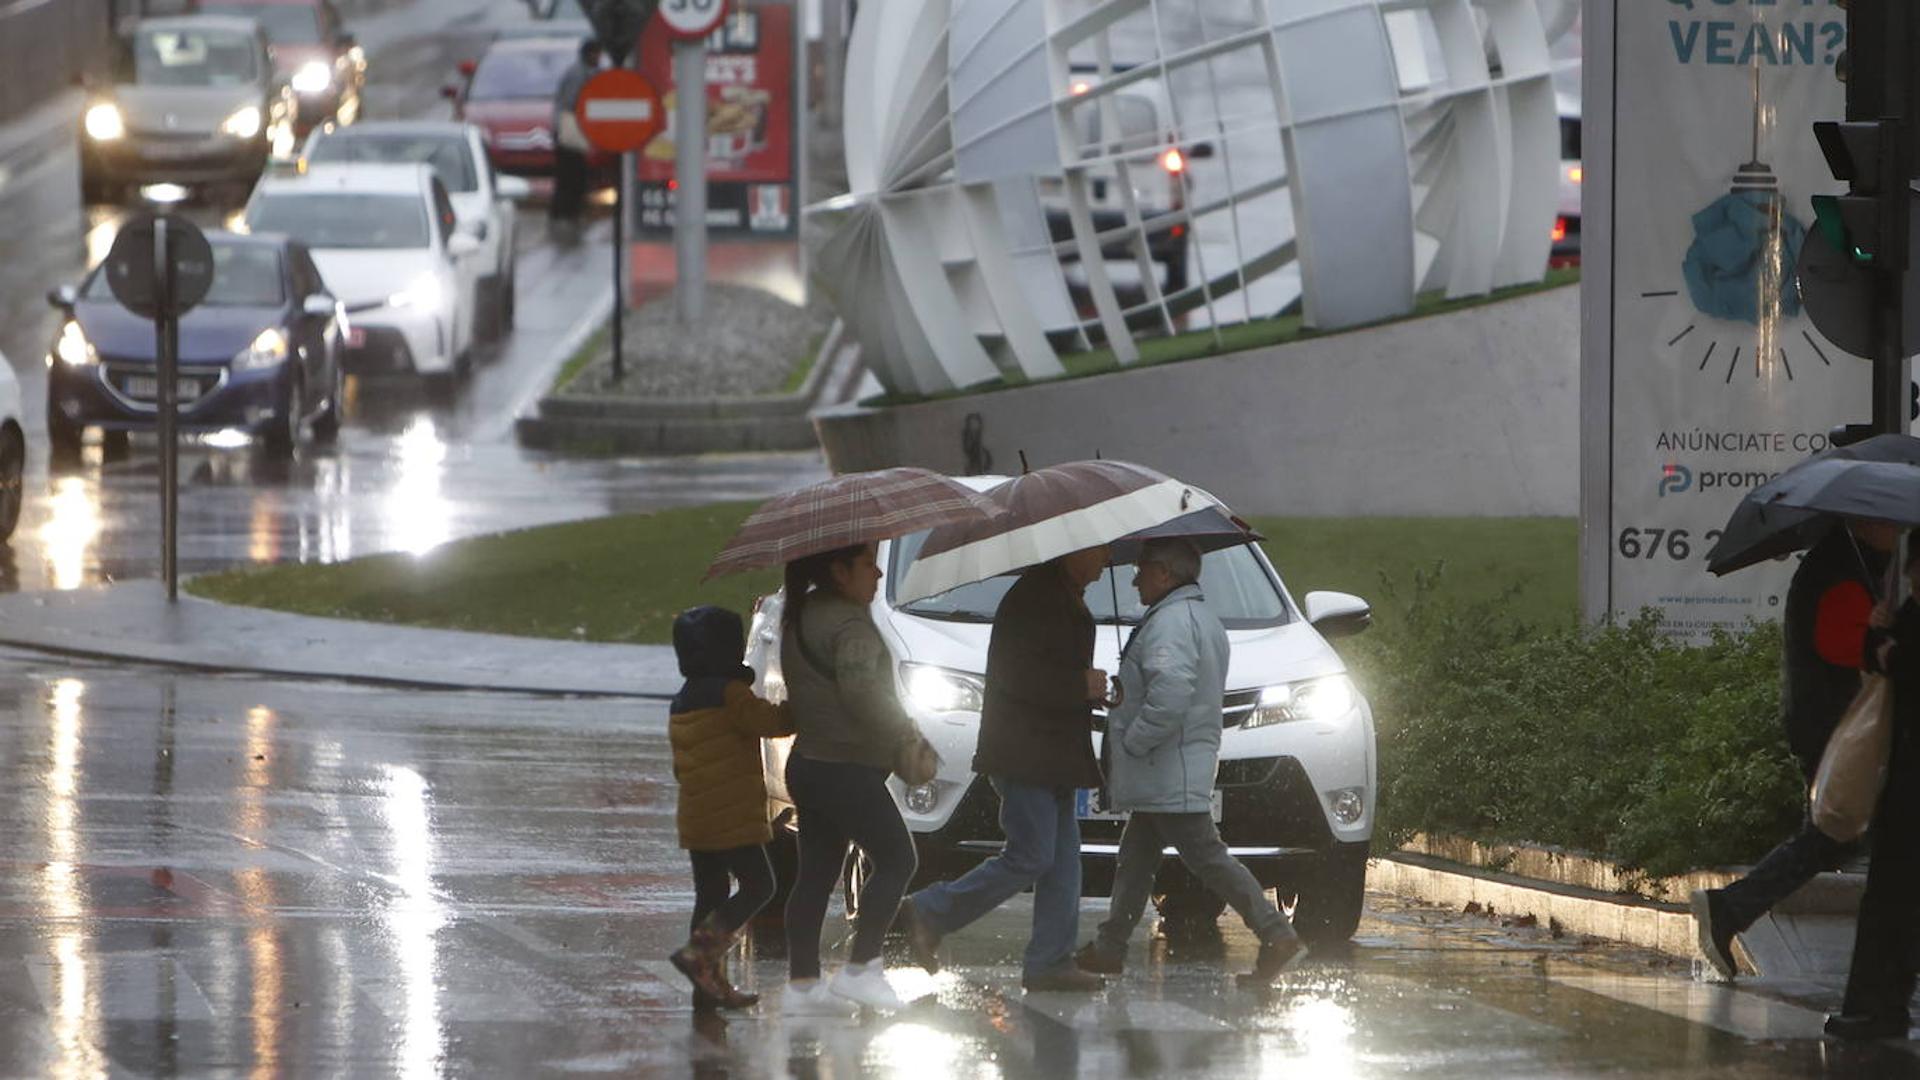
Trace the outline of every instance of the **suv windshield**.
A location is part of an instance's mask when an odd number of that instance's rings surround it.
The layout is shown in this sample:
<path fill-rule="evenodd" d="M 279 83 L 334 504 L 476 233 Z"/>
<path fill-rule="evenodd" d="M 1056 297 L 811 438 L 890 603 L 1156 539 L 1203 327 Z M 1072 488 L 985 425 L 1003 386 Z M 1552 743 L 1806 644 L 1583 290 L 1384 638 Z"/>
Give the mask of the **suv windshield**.
<path fill-rule="evenodd" d="M 213 277 L 208 293 L 199 306 L 228 307 L 277 307 L 283 303 L 282 274 L 279 253 L 272 247 L 256 244 L 225 243 L 215 242 L 211 245 L 214 267 Z M 83 295 L 88 300 L 114 300 L 106 274 L 97 270 L 87 281 Z"/>
<path fill-rule="evenodd" d="M 315 44 L 320 42 L 319 25 L 316 9 L 304 5 L 236 3 L 201 3 L 197 10 L 204 14 L 251 18 L 257 21 L 273 44 Z"/>
<path fill-rule="evenodd" d="M 1199 584 L 1216 616 L 1230 629 L 1270 628 L 1291 621 L 1284 598 L 1258 558 L 1244 545 L 1205 554 Z M 917 616 L 961 622 L 990 623 L 999 604 L 1016 579 L 1011 575 L 1004 575 L 901 606 L 900 610 Z M 1119 600 L 1118 622 L 1129 625 L 1137 623 L 1145 610 L 1131 584 L 1132 568 L 1124 566 L 1110 569 L 1086 589 L 1085 600 L 1098 623 L 1115 622 L 1115 593 Z M 889 600 L 893 599 L 892 584 L 902 580 L 928 534 L 922 531 L 893 542 L 887 574 Z"/>
<path fill-rule="evenodd" d="M 283 233 L 306 243 L 310 248 L 400 249 L 429 247 L 431 242 L 425 204 L 418 195 L 339 193 L 311 194 L 264 194 L 248 213 L 247 224 L 251 231 Z"/>
<path fill-rule="evenodd" d="M 563 74 L 573 58 L 573 48 L 564 48 L 533 50 L 520 49 L 492 51 L 483 58 L 473 76 L 467 97 L 471 101 L 522 99 L 551 99 L 557 90 Z"/>
<path fill-rule="evenodd" d="M 307 158 L 311 164 L 340 163 L 422 163 L 431 165 L 450 193 L 468 193 L 478 189 L 478 180 L 468 141 L 463 135 L 413 134 L 362 134 L 349 131 L 325 135 L 317 139 Z"/>
<path fill-rule="evenodd" d="M 257 79 L 255 37 L 228 31 L 196 30 L 148 30 L 137 35 L 134 45 L 134 80 L 141 85 L 193 87 L 221 87 L 245 85 Z"/>

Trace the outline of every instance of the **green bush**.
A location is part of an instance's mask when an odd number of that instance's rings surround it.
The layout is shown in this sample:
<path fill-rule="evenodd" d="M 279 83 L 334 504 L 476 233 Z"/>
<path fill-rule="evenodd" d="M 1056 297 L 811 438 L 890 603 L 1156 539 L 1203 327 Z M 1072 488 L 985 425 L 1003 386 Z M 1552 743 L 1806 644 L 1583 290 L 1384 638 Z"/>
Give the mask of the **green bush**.
<path fill-rule="evenodd" d="M 1530 625 L 1511 618 L 1508 595 L 1466 604 L 1435 599 L 1441 567 L 1415 573 L 1410 591 L 1385 581 L 1383 605 L 1392 609 L 1379 635 L 1355 639 L 1346 649 L 1356 675 L 1370 694 L 1379 726 L 1382 846 L 1396 846 L 1415 831 L 1461 835 L 1485 842 L 1544 844 L 1590 852 L 1657 877 L 1702 867 L 1752 861 L 1789 833 L 1801 815 L 1802 784 L 1778 723 L 1779 629 L 1765 623 L 1693 648 L 1664 638 L 1650 612 L 1623 626 Z"/>

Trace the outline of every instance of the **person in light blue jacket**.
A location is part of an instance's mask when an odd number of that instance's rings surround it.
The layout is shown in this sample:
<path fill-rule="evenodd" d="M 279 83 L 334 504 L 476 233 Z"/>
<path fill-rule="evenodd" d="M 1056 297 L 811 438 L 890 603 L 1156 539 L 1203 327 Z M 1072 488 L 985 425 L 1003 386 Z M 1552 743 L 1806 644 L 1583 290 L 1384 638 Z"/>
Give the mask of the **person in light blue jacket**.
<path fill-rule="evenodd" d="M 1242 984 L 1268 986 L 1303 947 L 1285 915 L 1273 905 L 1252 873 L 1229 853 L 1210 814 L 1223 724 L 1222 710 L 1230 647 L 1224 626 L 1208 607 L 1198 583 L 1202 552 L 1189 540 L 1176 538 L 1150 541 L 1143 546 L 1133 584 L 1148 609 L 1123 650 L 1113 707 L 1109 711 L 1107 784 L 1113 809 L 1131 811 L 1119 847 L 1109 917 L 1075 959 L 1085 971 L 1114 975 L 1122 973 L 1128 939 L 1142 917 L 1164 848 L 1173 847 L 1189 870 L 1236 911 L 1261 943 L 1254 970 L 1239 977 Z"/>

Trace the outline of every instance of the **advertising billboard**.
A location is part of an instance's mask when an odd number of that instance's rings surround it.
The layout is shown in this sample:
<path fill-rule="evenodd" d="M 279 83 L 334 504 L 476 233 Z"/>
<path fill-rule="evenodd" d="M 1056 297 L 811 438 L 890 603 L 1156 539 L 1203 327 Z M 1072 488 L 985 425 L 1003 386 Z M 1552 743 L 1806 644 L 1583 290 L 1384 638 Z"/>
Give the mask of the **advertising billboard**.
<path fill-rule="evenodd" d="M 799 217 L 799 99 L 795 91 L 797 34 L 796 11 L 792 0 L 734 0 L 724 22 L 706 39 L 708 226 L 714 236 L 793 236 Z M 649 33 L 642 38 L 638 61 L 641 72 L 660 90 L 669 125 L 636 155 L 636 230 L 641 237 L 670 234 L 673 226 L 674 178 L 680 133 L 676 128 L 677 89 L 673 81 L 672 38 L 665 33 Z"/>

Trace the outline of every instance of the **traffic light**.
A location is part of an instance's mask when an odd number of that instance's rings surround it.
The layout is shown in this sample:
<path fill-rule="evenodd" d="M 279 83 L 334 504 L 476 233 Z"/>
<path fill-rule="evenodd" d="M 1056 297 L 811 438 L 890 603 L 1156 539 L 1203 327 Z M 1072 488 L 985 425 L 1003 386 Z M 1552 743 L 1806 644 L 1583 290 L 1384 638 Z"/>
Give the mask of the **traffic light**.
<path fill-rule="evenodd" d="M 1855 262 L 1889 274 L 1904 270 L 1907 262 L 1907 203 L 1902 121 L 1884 118 L 1873 121 L 1819 121 L 1814 124 L 1815 136 L 1835 178 L 1849 183 L 1849 191 L 1843 195 L 1815 195 L 1812 200 L 1816 220 L 1830 245 L 1850 254 Z"/>

